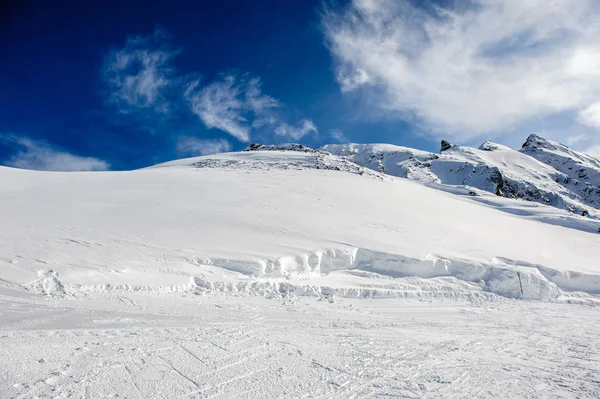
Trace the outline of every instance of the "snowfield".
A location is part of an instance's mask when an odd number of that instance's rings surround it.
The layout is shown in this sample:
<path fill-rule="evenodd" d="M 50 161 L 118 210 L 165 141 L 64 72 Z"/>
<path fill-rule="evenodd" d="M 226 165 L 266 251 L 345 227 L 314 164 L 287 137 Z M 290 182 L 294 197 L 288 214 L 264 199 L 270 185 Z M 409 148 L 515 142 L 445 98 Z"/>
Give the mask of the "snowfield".
<path fill-rule="evenodd" d="M 296 147 L 275 148 L 186 159 L 131 172 L 58 173 L 0 168 L 0 398 L 60 397 L 201 398 L 326 397 L 600 397 L 599 295 L 600 291 L 600 221 L 553 206 L 498 196 L 481 188 L 429 180 L 430 186 L 379 172 L 346 156 Z M 517 158 L 483 150 L 492 160 L 509 164 Z M 521 153 L 539 167 L 540 161 Z"/>

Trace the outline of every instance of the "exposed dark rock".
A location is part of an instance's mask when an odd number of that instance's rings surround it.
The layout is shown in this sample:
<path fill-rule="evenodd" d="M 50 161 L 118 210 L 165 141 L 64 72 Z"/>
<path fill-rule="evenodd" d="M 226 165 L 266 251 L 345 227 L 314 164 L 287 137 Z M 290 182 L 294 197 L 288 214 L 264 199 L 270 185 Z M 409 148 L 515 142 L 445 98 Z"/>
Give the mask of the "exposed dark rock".
<path fill-rule="evenodd" d="M 447 150 L 451 148 L 453 146 L 449 142 L 445 140 L 441 140 L 441 147 L 440 152 L 446 151 Z"/>
<path fill-rule="evenodd" d="M 249 145 L 244 151 L 254 151 L 259 150 L 263 147 L 265 147 L 264 144 L 257 143 L 253 143 Z"/>
<path fill-rule="evenodd" d="M 272 145 L 268 145 L 257 143 L 252 143 L 243 151 L 294 151 L 310 153 L 326 153 L 323 151 L 319 151 L 301 144 L 294 143 L 290 144 Z"/>
<path fill-rule="evenodd" d="M 492 168 L 492 170 L 490 176 L 490 180 L 494 183 L 496 184 L 495 194 L 498 196 L 504 196 L 503 190 L 504 186 L 504 179 L 499 169 L 497 168 Z"/>
<path fill-rule="evenodd" d="M 545 148 L 547 143 L 545 139 L 537 135 L 533 134 L 532 134 L 526 139 L 525 143 L 522 146 L 523 149 L 530 149 L 534 150 L 537 148 Z"/>

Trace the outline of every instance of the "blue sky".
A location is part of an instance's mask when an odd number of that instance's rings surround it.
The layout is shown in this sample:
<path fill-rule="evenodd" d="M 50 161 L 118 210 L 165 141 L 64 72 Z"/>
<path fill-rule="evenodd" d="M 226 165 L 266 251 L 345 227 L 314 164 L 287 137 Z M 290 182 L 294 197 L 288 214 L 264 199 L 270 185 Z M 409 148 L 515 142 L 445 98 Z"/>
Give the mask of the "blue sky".
<path fill-rule="evenodd" d="M 301 0 L 251 2 L 226 0 L 217 2 L 122 2 L 110 8 L 103 2 L 72 2 L 58 7 L 43 1 L 20 1 L 3 7 L 0 23 L 0 164 L 33 169 L 64 170 L 133 169 L 176 158 L 245 148 L 251 142 L 300 142 L 314 147 L 333 142 L 385 142 L 437 151 L 440 138 L 474 146 L 489 138 L 517 148 L 529 133 L 537 133 L 600 156 L 600 46 L 596 38 L 600 36 L 600 7 L 595 0 L 581 0 L 575 8 L 570 1 L 519 0 L 454 2 L 375 0 L 332 2 Z"/>

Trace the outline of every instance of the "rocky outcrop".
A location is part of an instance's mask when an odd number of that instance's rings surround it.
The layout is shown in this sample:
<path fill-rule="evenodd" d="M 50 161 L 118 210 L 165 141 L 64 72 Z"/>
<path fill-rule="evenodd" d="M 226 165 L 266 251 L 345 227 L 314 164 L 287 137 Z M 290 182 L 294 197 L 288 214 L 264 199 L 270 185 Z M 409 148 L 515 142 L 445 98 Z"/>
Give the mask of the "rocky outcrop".
<path fill-rule="evenodd" d="M 452 144 L 445 140 L 441 140 L 441 147 L 440 152 L 443 152 L 449 150 L 451 147 L 452 149 Z"/>
<path fill-rule="evenodd" d="M 301 144 L 294 143 L 277 145 L 268 145 L 257 143 L 252 143 L 243 151 L 295 151 L 309 153 L 317 153 L 321 151 L 319 151 Z"/>
<path fill-rule="evenodd" d="M 481 145 L 480 145 L 479 149 L 485 151 L 494 151 L 499 149 L 499 145 L 488 140 Z"/>

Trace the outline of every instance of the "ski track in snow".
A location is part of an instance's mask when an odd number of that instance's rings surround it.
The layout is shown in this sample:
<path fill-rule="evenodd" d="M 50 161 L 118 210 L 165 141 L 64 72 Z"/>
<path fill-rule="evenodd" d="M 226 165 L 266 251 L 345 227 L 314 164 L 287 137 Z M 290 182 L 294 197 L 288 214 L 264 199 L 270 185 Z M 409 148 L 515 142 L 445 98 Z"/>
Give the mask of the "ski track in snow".
<path fill-rule="evenodd" d="M 498 302 L 422 300 L 339 300 L 333 303 L 311 299 L 292 299 L 280 301 L 226 297 L 160 297 L 138 294 L 117 298 L 98 297 L 90 303 L 65 299 L 48 301 L 37 297 L 16 297 L 6 293 L 0 297 L 2 308 L 2 328 L 0 332 L 0 397 L 5 398 L 325 398 L 456 398 L 495 397 L 594 398 L 600 396 L 600 328 L 598 308 L 578 305 L 563 305 L 502 299 Z M 24 312 L 36 317 L 17 318 Z"/>

